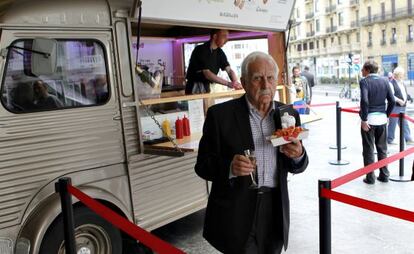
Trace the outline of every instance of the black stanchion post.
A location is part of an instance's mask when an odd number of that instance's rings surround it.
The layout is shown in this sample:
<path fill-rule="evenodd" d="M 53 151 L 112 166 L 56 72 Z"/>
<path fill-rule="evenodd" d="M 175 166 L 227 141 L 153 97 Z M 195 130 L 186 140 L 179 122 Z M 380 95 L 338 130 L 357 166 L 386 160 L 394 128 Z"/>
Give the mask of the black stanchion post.
<path fill-rule="evenodd" d="M 409 177 L 405 177 L 404 174 L 404 157 L 399 160 L 399 175 L 397 176 L 391 176 L 389 179 L 393 181 L 402 182 L 406 182 L 411 181 L 411 178 Z M 406 115 L 402 112 L 400 112 L 399 115 L 399 120 L 400 136 L 399 140 L 400 144 L 399 143 L 400 147 L 399 151 L 401 152 L 404 151 L 405 147 L 404 131 L 404 126 L 403 121 L 404 123 L 404 117 Z"/>
<path fill-rule="evenodd" d="M 64 230 L 65 250 L 67 254 L 76 254 L 75 240 L 74 225 L 74 220 L 72 202 L 71 194 L 68 191 L 68 185 L 71 185 L 71 178 L 61 178 L 55 185 L 55 190 L 59 193 L 61 201 L 62 211 Z"/>
<path fill-rule="evenodd" d="M 320 254 L 331 254 L 331 203 L 330 199 L 325 198 L 321 196 L 321 191 L 323 188 L 331 190 L 331 181 L 327 179 L 321 179 L 318 181 L 319 197 L 319 236 Z"/>
<path fill-rule="evenodd" d="M 341 107 L 337 106 L 336 109 L 336 138 L 337 146 L 338 148 L 341 147 Z M 332 165 L 345 165 L 349 164 L 349 162 L 341 159 L 341 151 L 342 149 L 337 149 L 337 160 L 330 161 L 329 163 Z"/>
<path fill-rule="evenodd" d="M 338 115 L 339 105 L 339 101 L 336 101 L 336 124 L 337 138 L 338 136 Z M 328 148 L 333 149 L 338 149 L 338 147 L 341 147 L 341 149 L 345 149 L 348 147 L 344 146 L 338 145 L 338 143 L 336 145 L 332 145 Z M 336 140 L 338 141 L 338 139 Z"/>

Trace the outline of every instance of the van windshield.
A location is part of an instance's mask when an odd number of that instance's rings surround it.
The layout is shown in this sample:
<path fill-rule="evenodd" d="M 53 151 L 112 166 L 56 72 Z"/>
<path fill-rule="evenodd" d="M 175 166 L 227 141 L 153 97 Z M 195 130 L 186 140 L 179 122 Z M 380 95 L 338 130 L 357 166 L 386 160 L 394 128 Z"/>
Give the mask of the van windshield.
<path fill-rule="evenodd" d="M 101 105 L 106 103 L 109 99 L 110 91 L 107 80 L 107 71 L 104 48 L 98 41 L 81 39 L 79 40 L 58 40 L 57 57 L 57 68 L 55 73 L 51 75 L 44 75 L 36 76 L 31 73 L 31 57 L 34 53 L 27 49 L 31 49 L 33 40 L 26 40 L 18 40 L 11 44 L 7 58 L 5 76 L 3 77 L 1 89 L 1 101 L 5 108 L 14 113 L 20 113 L 49 110 L 87 106 Z"/>

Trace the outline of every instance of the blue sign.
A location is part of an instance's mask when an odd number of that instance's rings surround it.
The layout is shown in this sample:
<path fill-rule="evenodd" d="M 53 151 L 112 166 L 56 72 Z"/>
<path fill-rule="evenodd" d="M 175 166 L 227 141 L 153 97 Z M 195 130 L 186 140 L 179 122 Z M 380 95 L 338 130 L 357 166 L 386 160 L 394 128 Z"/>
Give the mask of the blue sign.
<path fill-rule="evenodd" d="M 392 72 L 394 69 L 394 68 L 398 66 L 398 55 L 385 55 L 383 56 L 382 57 L 382 66 L 384 70 L 384 76 L 387 76 L 388 74 L 388 72 Z"/>
<path fill-rule="evenodd" d="M 414 53 L 410 53 L 408 54 L 407 55 L 407 61 L 408 59 L 407 66 L 407 76 L 409 80 L 414 80 Z"/>
<path fill-rule="evenodd" d="M 361 64 L 354 64 L 353 67 L 353 71 L 358 73 L 359 72 L 361 71 Z"/>

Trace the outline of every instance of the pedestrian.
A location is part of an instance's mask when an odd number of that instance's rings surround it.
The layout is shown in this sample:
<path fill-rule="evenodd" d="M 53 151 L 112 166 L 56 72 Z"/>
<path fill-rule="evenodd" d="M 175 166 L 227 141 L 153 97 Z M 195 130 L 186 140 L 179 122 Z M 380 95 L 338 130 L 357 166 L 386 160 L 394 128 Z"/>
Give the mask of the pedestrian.
<path fill-rule="evenodd" d="M 359 82 L 361 94 L 360 108 L 361 130 L 364 166 L 374 163 L 374 143 L 376 148 L 378 160 L 379 161 L 387 157 L 387 144 L 386 140 L 387 136 L 387 122 L 390 115 L 395 104 L 395 100 L 387 79 L 381 78 L 378 74 L 378 65 L 374 60 L 369 60 L 365 62 L 361 71 L 364 78 Z M 389 172 L 386 165 L 380 169 L 380 173 L 377 179 L 382 182 L 388 182 Z M 374 172 L 370 172 L 366 176 L 363 181 L 368 184 L 375 184 L 375 176 Z"/>
<path fill-rule="evenodd" d="M 393 72 L 393 78 L 390 82 L 390 86 L 394 96 L 396 103 L 392 112 L 393 113 L 397 114 L 401 113 L 405 113 L 406 109 L 407 102 L 408 96 L 407 89 L 403 82 L 404 74 L 405 74 L 404 69 L 400 67 L 396 67 Z M 388 125 L 388 129 L 387 140 L 388 144 L 398 144 L 394 141 L 395 135 L 395 131 L 397 123 L 400 128 L 401 128 L 399 120 L 397 117 L 390 117 Z M 405 142 L 410 145 L 414 144 L 411 135 L 409 126 L 407 121 L 404 117 L 403 122 L 403 133 Z"/>
<path fill-rule="evenodd" d="M 305 65 L 304 70 L 301 74 L 303 76 L 307 79 L 308 83 L 311 88 L 315 86 L 316 83 L 314 75 L 310 72 L 310 69 L 307 65 L 306 67 Z M 311 90 L 313 89 L 310 89 L 310 94 L 312 94 Z"/>
<path fill-rule="evenodd" d="M 242 87 L 238 80 L 236 73 L 231 68 L 224 51 L 221 49 L 228 40 L 228 30 L 224 30 L 212 29 L 210 35 L 210 40 L 204 44 L 196 46 L 191 55 L 186 77 L 187 81 L 185 92 L 187 94 L 210 93 L 210 83 L 218 83 L 225 86 L 236 89 L 241 89 Z M 227 81 L 227 80 L 217 76 L 219 69 L 226 71 L 231 81 Z"/>
<path fill-rule="evenodd" d="M 300 141 L 295 138 L 288 138 L 292 142 L 276 148 L 265 138 L 273 134 L 275 130 L 281 128 L 280 107 L 284 104 L 272 100 L 277 86 L 278 67 L 271 56 L 262 52 L 253 52 L 246 57 L 242 64 L 241 82 L 246 93 L 243 97 L 212 106 L 208 110 L 203 130 L 203 135 L 200 141 L 195 171 L 202 178 L 212 182 L 210 195 L 206 211 L 203 235 L 210 244 L 220 251 L 227 254 L 279 254 L 283 247 L 287 248 L 289 227 L 289 202 L 287 184 L 287 173 L 302 173 L 308 165 L 308 158 L 305 150 Z M 250 175 L 257 168 L 257 178 L 258 188 L 254 189 L 250 187 L 253 181 Z M 243 155 L 246 149 L 255 150 L 256 162 Z M 300 124 L 299 115 L 295 110 L 296 126 Z"/>
<path fill-rule="evenodd" d="M 292 83 L 296 90 L 296 98 L 294 102 L 293 101 L 293 105 L 299 106 L 302 108 L 298 108 L 298 112 L 301 114 L 309 114 L 309 108 L 307 107 L 311 102 L 311 91 L 307 78 L 301 75 L 300 66 L 296 66 L 292 68 L 292 80 L 291 78 Z"/>

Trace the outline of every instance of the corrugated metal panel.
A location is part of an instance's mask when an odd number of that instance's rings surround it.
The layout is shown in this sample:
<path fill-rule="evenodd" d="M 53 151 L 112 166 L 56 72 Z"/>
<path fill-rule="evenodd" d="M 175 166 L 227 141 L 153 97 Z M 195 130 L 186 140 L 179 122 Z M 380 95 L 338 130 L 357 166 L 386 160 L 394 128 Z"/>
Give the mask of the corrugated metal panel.
<path fill-rule="evenodd" d="M 112 120 L 117 113 L 117 107 L 110 104 L 103 106 L 97 107 L 61 110 L 47 112 L 13 115 L 6 112 L 0 113 L 0 228 L 18 224 L 25 208 L 29 201 L 39 190 L 43 186 L 57 177 L 71 172 L 113 164 L 120 163 L 124 160 L 120 121 Z"/>
<path fill-rule="evenodd" d="M 179 218 L 187 214 L 204 206 L 207 199 L 206 182 L 200 178 L 195 174 L 194 169 L 197 153 L 188 153 L 183 157 L 153 156 L 142 156 L 134 162 L 130 163 L 130 169 L 135 217 L 139 220 L 138 224 L 145 228 L 151 229 L 169 222 L 174 218 Z"/>

